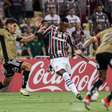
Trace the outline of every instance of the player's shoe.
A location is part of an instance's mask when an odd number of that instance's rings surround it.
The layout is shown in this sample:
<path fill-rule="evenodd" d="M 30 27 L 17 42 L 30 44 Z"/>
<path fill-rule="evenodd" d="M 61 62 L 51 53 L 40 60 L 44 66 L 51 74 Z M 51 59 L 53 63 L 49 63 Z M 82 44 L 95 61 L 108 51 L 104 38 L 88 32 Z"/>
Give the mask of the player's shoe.
<path fill-rule="evenodd" d="M 109 101 L 107 97 L 106 97 L 102 99 L 101 102 L 105 107 L 108 111 L 109 109 L 109 107 L 111 103 L 111 101 Z"/>
<path fill-rule="evenodd" d="M 25 89 L 21 88 L 20 91 L 20 93 L 24 96 L 29 96 L 29 92 Z"/>
<path fill-rule="evenodd" d="M 78 100 L 82 100 L 83 99 L 80 93 L 79 92 L 76 96 L 76 97 Z"/>
<path fill-rule="evenodd" d="M 91 96 L 88 95 L 84 97 L 83 101 L 86 109 L 89 110 L 90 110 L 91 97 Z"/>

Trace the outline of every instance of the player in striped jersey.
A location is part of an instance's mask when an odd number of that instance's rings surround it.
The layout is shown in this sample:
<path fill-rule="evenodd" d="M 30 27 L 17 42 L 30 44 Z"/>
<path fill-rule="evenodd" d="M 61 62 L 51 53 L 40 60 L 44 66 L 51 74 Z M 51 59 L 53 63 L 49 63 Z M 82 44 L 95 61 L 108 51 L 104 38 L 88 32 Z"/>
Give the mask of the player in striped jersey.
<path fill-rule="evenodd" d="M 70 47 L 76 47 L 72 44 L 71 39 L 70 35 L 66 32 L 66 31 L 69 26 L 68 19 L 66 18 L 62 18 L 60 23 L 59 27 L 57 27 L 52 25 L 48 27 L 45 26 L 47 25 L 42 24 L 42 21 L 40 25 L 38 24 L 39 27 L 38 34 L 42 34 L 42 35 L 45 39 L 49 39 L 49 43 L 48 52 L 50 56 L 50 64 L 54 70 L 58 75 L 62 76 L 65 81 L 65 82 L 68 87 L 76 96 L 79 100 L 82 100 L 82 98 L 79 92 L 76 87 L 76 86 L 72 81 L 70 77 L 71 67 L 69 62 L 68 51 L 68 45 L 72 46 Z"/>

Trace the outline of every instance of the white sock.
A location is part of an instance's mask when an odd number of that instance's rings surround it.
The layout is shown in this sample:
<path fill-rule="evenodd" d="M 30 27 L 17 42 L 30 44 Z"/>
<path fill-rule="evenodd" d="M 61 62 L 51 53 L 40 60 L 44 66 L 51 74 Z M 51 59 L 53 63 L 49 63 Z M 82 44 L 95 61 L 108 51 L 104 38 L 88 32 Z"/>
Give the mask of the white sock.
<path fill-rule="evenodd" d="M 70 78 L 69 74 L 66 72 L 63 74 L 63 79 L 64 79 L 66 84 L 70 90 L 74 93 L 75 93 L 76 96 L 78 93 L 79 93 L 77 89 L 75 84 L 74 84 Z"/>

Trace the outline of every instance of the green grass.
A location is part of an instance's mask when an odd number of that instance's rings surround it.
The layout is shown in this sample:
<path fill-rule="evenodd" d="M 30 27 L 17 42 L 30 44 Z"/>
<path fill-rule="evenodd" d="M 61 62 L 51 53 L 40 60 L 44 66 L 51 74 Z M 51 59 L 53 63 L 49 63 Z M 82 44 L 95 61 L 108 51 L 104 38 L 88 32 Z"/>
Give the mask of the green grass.
<path fill-rule="evenodd" d="M 84 107 L 83 103 L 77 100 L 73 95 L 73 94 L 67 92 L 63 93 L 32 93 L 31 96 L 28 97 L 20 95 L 20 93 L 2 93 L 1 91 L 0 96 L 0 112 L 106 112 L 106 111 L 102 105 L 101 106 L 100 99 L 107 93 L 103 93 L 100 97 L 98 101 L 91 104 L 91 110 L 89 111 L 87 111 Z M 112 112 L 112 107 L 111 107 L 109 112 Z"/>

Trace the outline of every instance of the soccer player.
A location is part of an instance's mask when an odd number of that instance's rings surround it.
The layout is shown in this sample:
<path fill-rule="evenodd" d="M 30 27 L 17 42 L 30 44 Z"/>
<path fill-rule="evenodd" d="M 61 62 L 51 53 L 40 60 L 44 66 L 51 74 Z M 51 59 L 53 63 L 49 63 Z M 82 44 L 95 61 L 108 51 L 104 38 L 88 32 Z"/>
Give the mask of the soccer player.
<path fill-rule="evenodd" d="M 96 60 L 98 65 L 97 67 L 99 74 L 99 79 L 95 82 L 90 90 L 87 94 L 84 99 L 85 106 L 88 110 L 90 105 L 92 95 L 94 94 L 97 89 L 98 91 L 98 89 L 103 83 L 106 79 L 106 75 L 108 67 L 109 65 L 112 69 L 112 27 L 109 28 L 103 31 L 98 33 L 96 36 L 92 37 L 88 40 L 85 42 L 84 46 L 86 47 L 92 43 L 94 42 L 99 43 L 100 43 L 99 46 L 96 51 Z M 106 108 L 108 108 L 110 104 L 110 102 L 112 98 L 112 91 L 111 94 L 107 97 L 102 100 L 102 101 L 104 104 Z"/>
<path fill-rule="evenodd" d="M 21 61 L 16 60 L 16 40 L 22 42 L 27 42 L 31 41 L 34 37 L 33 34 L 30 35 L 26 37 L 17 37 L 17 39 L 14 35 L 16 31 L 17 24 L 16 20 L 15 20 L 11 18 L 9 19 L 7 19 L 5 24 L 5 28 L 1 28 L 0 31 L 0 40 L 2 51 L 2 53 L 0 54 L 4 61 L 3 60 L 3 64 L 5 71 L 5 75 L 6 77 L 4 81 L 2 82 L 0 82 L 0 89 L 4 88 L 8 86 L 12 78 L 12 76 L 16 73 L 14 72 L 19 72 L 19 74 L 22 70 L 23 72 L 23 81 L 22 88 L 20 90 L 21 94 L 25 95 L 26 96 L 30 95 L 28 94 L 30 93 L 26 90 L 26 86 L 30 71 L 31 67 L 31 65 L 29 63 Z"/>
<path fill-rule="evenodd" d="M 64 80 L 69 89 L 75 94 L 77 99 L 81 100 L 82 98 L 78 90 L 77 90 L 76 86 L 73 82 L 70 77 L 71 67 L 69 62 L 68 51 L 67 53 L 68 49 L 68 45 L 72 46 L 70 47 L 75 47 L 75 45 L 73 45 L 71 41 L 71 37 L 69 35 L 66 31 L 69 26 L 69 23 L 67 18 L 62 18 L 60 23 L 59 26 L 60 27 L 57 27 L 53 25 L 49 26 L 49 27 L 41 21 L 42 22 L 37 21 L 37 23 L 35 23 L 38 27 L 39 29 L 37 33 L 39 34 L 46 39 L 48 39 L 49 43 L 48 52 L 50 56 L 50 65 L 51 65 L 53 69 L 56 73 L 57 74 L 63 77 Z"/>

